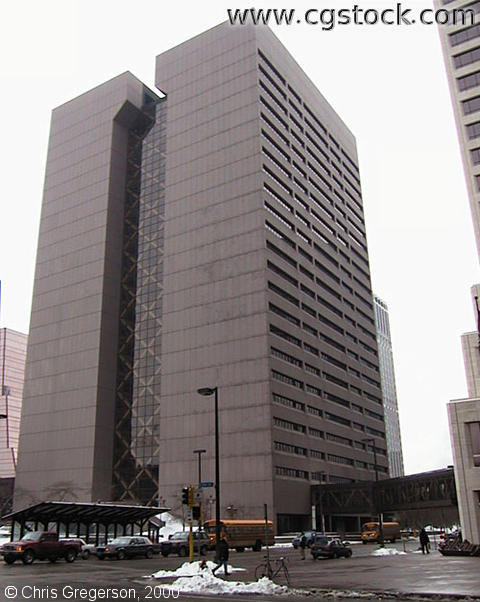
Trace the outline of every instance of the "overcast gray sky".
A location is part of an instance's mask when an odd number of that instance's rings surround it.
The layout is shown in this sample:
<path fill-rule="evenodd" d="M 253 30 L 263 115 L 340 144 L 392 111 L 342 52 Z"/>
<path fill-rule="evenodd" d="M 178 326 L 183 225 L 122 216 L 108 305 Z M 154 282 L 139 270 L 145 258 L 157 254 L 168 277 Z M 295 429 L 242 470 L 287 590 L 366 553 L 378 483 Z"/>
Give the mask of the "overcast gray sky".
<path fill-rule="evenodd" d="M 389 304 L 406 473 L 440 468 L 452 462 L 445 404 L 450 400 L 467 396 L 459 334 L 476 328 L 468 289 L 480 279 L 470 214 L 438 32 L 435 26 L 339 26 L 330 31 L 305 23 L 271 28 L 357 137 L 374 292 Z M 51 109 L 127 69 L 153 88 L 155 55 L 227 19 L 227 8 L 250 8 L 252 3 L 228 1 L 165 3 L 160 0 L 114 1 L 30 0 L 0 4 L 0 97 L 2 121 L 0 220 L 0 278 L 3 284 L 0 326 L 28 332 L 39 218 Z M 273 2 L 256 3 L 255 8 L 294 8 L 302 13 L 309 8 L 392 8 L 397 2 L 319 0 L 309 4 L 292 2 L 278 5 Z M 428 0 L 404 2 L 405 8 L 432 8 Z"/>

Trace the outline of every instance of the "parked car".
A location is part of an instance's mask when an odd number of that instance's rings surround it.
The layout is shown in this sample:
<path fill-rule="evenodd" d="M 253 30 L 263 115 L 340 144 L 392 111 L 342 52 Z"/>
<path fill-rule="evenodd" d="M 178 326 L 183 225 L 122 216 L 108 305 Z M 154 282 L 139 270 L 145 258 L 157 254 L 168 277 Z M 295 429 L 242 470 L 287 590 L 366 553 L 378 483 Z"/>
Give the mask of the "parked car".
<path fill-rule="evenodd" d="M 316 535 L 316 531 L 305 531 L 304 534 L 306 538 L 306 543 L 307 547 L 310 547 Z M 300 546 L 300 542 L 302 535 L 301 533 L 293 538 L 292 543 L 293 547 L 296 549 Z"/>
<path fill-rule="evenodd" d="M 122 536 L 114 539 L 106 545 L 96 547 L 96 556 L 101 560 L 105 559 L 107 557 L 113 557 L 122 560 L 126 558 L 131 558 L 135 556 L 144 556 L 149 559 L 153 557 L 154 551 L 153 544 L 147 537 L 139 536 Z"/>
<path fill-rule="evenodd" d="M 19 541 L 5 543 L 1 550 L 4 560 L 8 564 L 13 564 L 17 559 L 21 559 L 23 563 L 27 565 L 32 563 L 36 559 L 42 560 L 47 559 L 51 562 L 55 562 L 59 558 L 63 558 L 69 563 L 74 561 L 81 550 L 80 544 L 68 541 L 59 541 L 56 532 L 33 531 L 28 533 Z"/>
<path fill-rule="evenodd" d="M 176 532 L 169 536 L 168 540 L 161 542 L 161 553 L 165 558 L 170 554 L 177 554 L 184 557 L 189 554 L 189 531 L 182 531 L 180 532 Z M 210 539 L 207 533 L 203 531 L 197 531 L 193 533 L 194 552 L 205 555 L 210 546 Z"/>
<path fill-rule="evenodd" d="M 60 541 L 64 542 L 72 542 L 80 546 L 80 551 L 79 555 L 84 559 L 88 559 L 91 555 L 96 553 L 96 546 L 93 544 L 87 544 L 84 539 L 78 538 L 60 538 L 59 542 Z"/>
<path fill-rule="evenodd" d="M 311 548 L 311 553 L 314 560 L 320 557 L 333 558 L 337 558 L 341 557 L 350 558 L 352 555 L 352 550 L 347 542 L 343 542 L 339 539 L 335 538 L 328 538 L 327 536 L 317 535 L 314 539 Z"/>

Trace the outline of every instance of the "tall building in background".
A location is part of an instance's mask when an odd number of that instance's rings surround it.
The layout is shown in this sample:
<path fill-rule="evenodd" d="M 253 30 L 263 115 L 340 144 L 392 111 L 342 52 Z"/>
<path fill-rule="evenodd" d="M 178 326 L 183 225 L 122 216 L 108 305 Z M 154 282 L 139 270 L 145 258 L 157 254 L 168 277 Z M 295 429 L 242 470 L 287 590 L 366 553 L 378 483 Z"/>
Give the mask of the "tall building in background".
<path fill-rule="evenodd" d="M 437 7 L 445 5 L 453 9 L 469 9 L 475 13 L 475 24 L 467 26 L 459 24 L 439 28 L 456 122 L 469 198 L 477 247 L 480 253 L 480 2 L 460 0 L 436 0 Z M 452 401 L 448 407 L 460 517 L 464 536 L 473 543 L 480 544 L 480 352 L 479 341 L 480 334 L 479 285 L 472 287 L 475 318 L 477 322 L 477 331 L 462 335 L 462 344 L 469 399 Z"/>
<path fill-rule="evenodd" d="M 157 96 L 127 72 L 58 108 L 53 112 L 35 282 L 15 504 L 60 494 L 64 499 L 154 501 L 157 496 L 178 512 L 183 485 L 197 482 L 197 448 L 205 449 L 202 472 L 206 481 L 214 481 L 214 399 L 198 395 L 198 388 L 218 387 L 222 515 L 261 516 L 266 502 L 280 532 L 309 525 L 311 483 L 371 480 L 375 471 L 368 439 L 376 442 L 379 475 L 388 475 L 381 382 L 357 152 L 353 135 L 269 29 L 222 24 L 157 57 L 156 71 Z"/>
<path fill-rule="evenodd" d="M 15 477 L 20 420 L 23 392 L 27 339 L 27 335 L 7 328 L 0 328 L 0 335 L 0 456 L 0 479 Z"/>
<path fill-rule="evenodd" d="M 403 454 L 402 449 L 400 423 L 399 417 L 391 336 L 388 309 L 387 304 L 374 294 L 374 305 L 381 381 L 382 387 L 385 425 L 389 472 L 391 478 L 404 476 Z"/>

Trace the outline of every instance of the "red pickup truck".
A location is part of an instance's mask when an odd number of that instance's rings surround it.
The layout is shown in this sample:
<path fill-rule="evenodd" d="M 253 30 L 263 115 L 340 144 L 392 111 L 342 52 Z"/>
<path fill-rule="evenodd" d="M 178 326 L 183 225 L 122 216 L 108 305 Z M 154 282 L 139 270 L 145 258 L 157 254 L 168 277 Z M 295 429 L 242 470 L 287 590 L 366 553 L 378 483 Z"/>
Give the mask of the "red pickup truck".
<path fill-rule="evenodd" d="M 49 532 L 35 531 L 27 533 L 20 541 L 5 543 L 0 551 L 3 556 L 4 560 L 7 564 L 13 564 L 17 559 L 21 559 L 23 563 L 27 565 L 32 563 L 36 559 L 42 560 L 47 559 L 51 562 L 55 562 L 59 558 L 63 558 L 68 562 L 73 562 L 81 551 L 81 545 L 72 541 L 58 541 L 58 536 L 56 532 Z"/>

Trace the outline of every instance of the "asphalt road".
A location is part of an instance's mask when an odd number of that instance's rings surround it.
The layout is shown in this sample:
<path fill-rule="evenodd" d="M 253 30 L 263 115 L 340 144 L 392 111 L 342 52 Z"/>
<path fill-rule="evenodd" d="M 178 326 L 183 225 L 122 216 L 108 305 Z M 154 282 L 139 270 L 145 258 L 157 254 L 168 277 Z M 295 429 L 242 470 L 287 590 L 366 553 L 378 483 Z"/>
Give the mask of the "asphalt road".
<path fill-rule="evenodd" d="M 416 552 L 417 543 L 407 542 L 407 554 L 381 557 L 371 555 L 377 546 L 354 545 L 352 559 L 314 560 L 308 557 L 302 562 L 299 552 L 290 547 L 282 549 L 276 548 L 271 552 L 273 558 L 283 555 L 287 557 L 292 587 L 312 593 L 314 599 L 338 599 L 342 592 L 349 592 L 350 599 L 359 599 L 351 592 L 362 592 L 362 600 L 376 600 L 394 596 L 397 601 L 411 600 L 410 594 L 422 595 L 443 594 L 447 599 L 460 596 L 476 596 L 480 601 L 480 558 L 446 558 L 435 552 L 425 556 Z M 168 581 L 151 580 L 148 576 L 160 569 L 175 569 L 185 562 L 184 558 L 156 556 L 152 559 L 112 560 L 100 561 L 94 557 L 71 564 L 59 561 L 55 564 L 36 562 L 28 567 L 17 561 L 12 567 L 0 562 L 0 601 L 5 602 L 10 599 L 20 602 L 27 600 L 59 601 L 82 600 L 96 602 L 95 597 L 106 600 L 125 599 L 147 602 L 173 598 L 174 592 L 168 590 Z M 231 552 L 229 562 L 235 567 L 246 568 L 245 572 L 235 573 L 225 578 L 231 581 L 254 581 L 255 568 L 263 559 L 264 551 L 257 553 L 249 551 L 242 554 Z M 280 600 L 274 596 L 241 595 L 242 602 Z M 211 596 L 179 594 L 181 602 L 212 600 Z M 296 593 L 291 596 L 282 596 L 281 600 L 301 600 L 306 596 Z M 100 598 L 99 591 L 111 588 L 109 597 Z M 213 598 L 217 600 L 238 597 L 222 595 Z M 402 551 L 404 545 L 396 543 L 395 548 Z M 285 584 L 280 578 L 276 582 Z"/>

